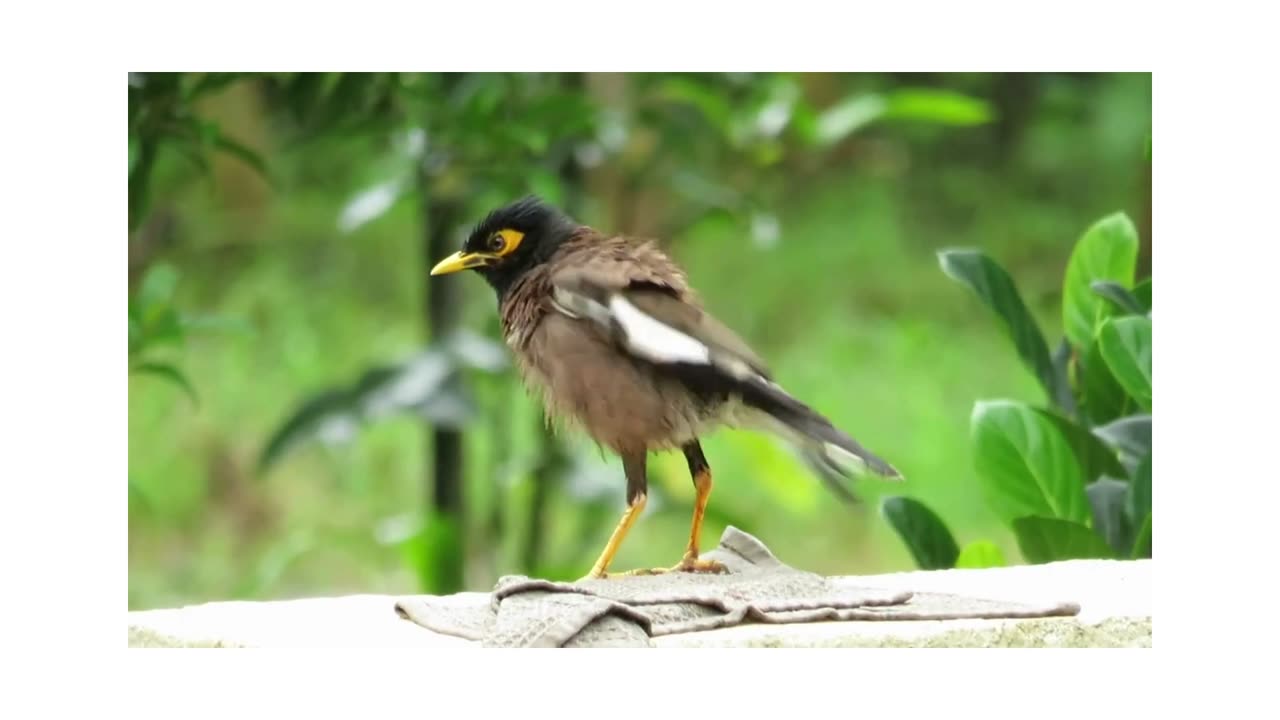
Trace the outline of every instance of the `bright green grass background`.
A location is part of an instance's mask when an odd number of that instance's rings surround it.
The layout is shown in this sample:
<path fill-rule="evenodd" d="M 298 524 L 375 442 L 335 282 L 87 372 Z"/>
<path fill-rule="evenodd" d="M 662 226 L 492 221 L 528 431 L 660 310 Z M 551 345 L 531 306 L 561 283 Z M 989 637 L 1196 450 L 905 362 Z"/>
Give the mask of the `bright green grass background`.
<path fill-rule="evenodd" d="M 968 420 L 975 400 L 1000 396 L 1040 401 L 1041 392 L 985 309 L 937 268 L 936 249 L 951 246 L 981 246 L 1008 266 L 1052 343 L 1061 335 L 1057 293 L 1071 244 L 1091 221 L 1114 210 L 1142 213 L 1141 153 L 1150 124 L 1150 77 L 1111 83 L 1083 121 L 1038 123 L 1023 141 L 1015 168 L 947 165 L 923 152 L 905 170 L 884 174 L 851 167 L 791 194 L 780 209 L 782 236 L 774 247 L 760 247 L 725 223 L 707 222 L 672 240 L 671 248 L 712 310 L 758 348 L 782 384 L 904 472 L 904 484 L 863 484 L 861 506 L 842 505 L 782 446 L 755 434 L 725 430 L 703 441 L 716 481 L 702 542 L 709 547 L 730 519 L 764 540 L 785 560 L 823 573 L 868 573 L 911 569 L 911 558 L 877 512 L 879 496 L 896 492 L 924 499 L 947 521 L 960 543 L 991 539 L 1018 563 L 1017 546 L 984 505 L 968 442 Z M 253 476 L 256 454 L 283 415 L 305 394 L 353 379 L 365 366 L 410 354 L 422 339 L 417 312 L 422 284 L 415 212 L 407 203 L 349 236 L 334 228 L 339 208 L 359 183 L 310 184 L 273 198 L 264 217 L 246 223 L 202 185 L 171 196 L 184 211 L 183 246 L 165 258 L 182 271 L 179 299 L 183 309 L 237 318 L 247 328 L 192 336 L 180 361 L 202 398 L 198 408 L 169 386 L 147 376 L 129 379 L 129 472 L 142 495 L 130 508 L 130 607 L 154 607 L 214 599 L 418 590 L 395 539 L 422 506 L 426 428 L 408 418 L 371 426 L 347 446 L 303 448 L 263 479 Z M 683 550 L 693 492 L 682 457 L 675 453 L 650 460 L 656 496 L 614 563 L 616 568 L 672 564 Z M 549 542 L 550 570 L 568 575 L 586 571 L 621 512 L 624 483 L 616 460 L 605 458 L 614 475 L 599 491 L 610 513 L 590 517 L 565 491 L 555 496 Z M 513 486 L 499 488 L 500 471 L 489 463 L 498 439 L 485 430 L 468 436 L 468 461 L 495 480 L 473 479 L 468 491 L 478 516 L 488 517 L 490 504 L 528 492 L 517 472 Z M 490 412 L 507 412 L 518 448 L 529 443 L 540 411 L 521 393 L 512 392 L 493 401 Z M 500 573 L 512 571 L 517 533 L 511 532 L 497 563 L 471 562 L 467 584 L 485 590 Z M 471 277 L 468 312 L 477 330 L 493 320 L 489 287 Z M 483 517 L 474 533 L 486 543 Z"/>

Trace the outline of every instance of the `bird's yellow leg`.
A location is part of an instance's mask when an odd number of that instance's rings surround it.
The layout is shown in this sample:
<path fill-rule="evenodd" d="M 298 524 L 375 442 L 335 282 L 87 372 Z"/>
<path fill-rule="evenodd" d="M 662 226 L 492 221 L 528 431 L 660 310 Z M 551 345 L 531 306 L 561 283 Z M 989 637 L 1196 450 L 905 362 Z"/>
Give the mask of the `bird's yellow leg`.
<path fill-rule="evenodd" d="M 686 550 L 681 562 L 671 570 L 699 572 L 725 572 L 724 566 L 715 560 L 699 559 L 699 541 L 702 523 L 713 483 L 710 469 L 705 467 L 695 471 L 693 479 L 696 492 L 690 535 Z"/>
<path fill-rule="evenodd" d="M 628 532 L 644 508 L 647 502 L 647 494 L 639 493 L 631 501 L 588 576 L 588 578 L 603 578 L 608 577 L 607 570 Z"/>
<path fill-rule="evenodd" d="M 683 447 L 696 493 L 689 539 L 683 558 L 678 564 L 670 568 L 656 568 L 646 571 L 634 571 L 633 574 L 660 574 L 673 571 L 722 573 L 728 570 L 718 561 L 699 558 L 699 542 L 703 519 L 713 485 L 711 470 L 696 440 Z"/>

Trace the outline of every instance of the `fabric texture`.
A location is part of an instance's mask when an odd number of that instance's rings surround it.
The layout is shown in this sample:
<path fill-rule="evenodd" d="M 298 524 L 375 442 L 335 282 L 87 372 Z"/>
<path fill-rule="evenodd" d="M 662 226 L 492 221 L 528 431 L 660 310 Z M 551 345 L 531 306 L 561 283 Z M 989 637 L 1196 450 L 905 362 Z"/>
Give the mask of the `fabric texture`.
<path fill-rule="evenodd" d="M 402 618 L 439 633 L 471 639 L 487 647 L 652 647 L 654 637 L 675 633 L 699 632 L 749 623 L 803 623 L 837 621 L 890 621 L 977 618 L 1027 618 L 1077 615 L 1080 606 L 1068 602 L 1034 605 L 934 593 L 916 593 L 852 586 L 781 563 L 758 538 L 728 526 L 716 548 L 701 557 L 720 561 L 729 571 L 724 574 L 671 573 L 561 582 L 518 576 L 502 576 L 489 596 L 471 603 L 433 596 L 404 597 L 396 603 L 395 610 Z"/>

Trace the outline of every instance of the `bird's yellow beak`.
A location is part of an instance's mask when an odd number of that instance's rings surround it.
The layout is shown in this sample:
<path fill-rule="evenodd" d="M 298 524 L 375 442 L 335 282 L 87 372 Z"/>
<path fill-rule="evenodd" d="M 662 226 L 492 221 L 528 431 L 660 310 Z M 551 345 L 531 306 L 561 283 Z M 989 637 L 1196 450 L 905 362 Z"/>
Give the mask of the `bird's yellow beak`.
<path fill-rule="evenodd" d="M 495 256 L 482 253 L 466 253 L 459 251 L 447 257 L 434 266 L 429 274 L 433 276 L 447 274 L 488 265 L 498 258 Z"/>

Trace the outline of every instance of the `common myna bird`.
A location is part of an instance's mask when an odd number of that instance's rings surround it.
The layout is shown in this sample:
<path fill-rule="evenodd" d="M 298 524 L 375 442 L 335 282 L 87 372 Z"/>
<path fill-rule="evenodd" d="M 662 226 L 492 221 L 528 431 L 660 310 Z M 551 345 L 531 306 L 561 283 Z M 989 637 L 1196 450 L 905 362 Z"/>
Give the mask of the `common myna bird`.
<path fill-rule="evenodd" d="M 466 270 L 477 271 L 496 291 L 503 332 L 527 386 L 541 393 L 548 416 L 572 423 L 621 457 L 627 483 L 625 512 L 588 576 L 604 577 L 622 541 L 645 506 L 647 494 L 646 460 L 650 452 L 680 449 L 686 459 L 696 492 L 690 535 L 682 561 L 668 570 L 721 572 L 723 566 L 699 557 L 700 526 L 712 486 L 712 473 L 698 439 L 721 425 L 774 433 L 848 479 L 866 473 L 894 480 L 901 474 L 777 384 L 763 361 L 734 333 L 704 310 L 682 269 L 652 242 L 607 234 L 577 222 L 538 198 L 528 197 L 492 211 L 472 231 L 462 250 L 440 261 L 431 271 L 432 276 Z"/>

